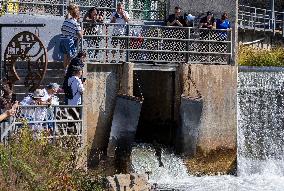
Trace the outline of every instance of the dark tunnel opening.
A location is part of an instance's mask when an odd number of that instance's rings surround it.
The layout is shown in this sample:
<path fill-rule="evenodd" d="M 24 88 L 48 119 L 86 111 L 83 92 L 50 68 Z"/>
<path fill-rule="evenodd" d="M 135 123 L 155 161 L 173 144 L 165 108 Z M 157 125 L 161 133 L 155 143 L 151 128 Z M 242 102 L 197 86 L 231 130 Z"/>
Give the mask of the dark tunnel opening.
<path fill-rule="evenodd" d="M 134 74 L 134 96 L 140 96 L 140 91 L 144 95 L 144 100 L 141 111 L 137 130 L 136 135 L 136 142 L 151 143 L 157 143 L 169 146 L 173 146 L 175 141 L 175 136 L 176 122 L 174 118 L 175 114 L 175 72 L 153 71 L 136 71 Z"/>

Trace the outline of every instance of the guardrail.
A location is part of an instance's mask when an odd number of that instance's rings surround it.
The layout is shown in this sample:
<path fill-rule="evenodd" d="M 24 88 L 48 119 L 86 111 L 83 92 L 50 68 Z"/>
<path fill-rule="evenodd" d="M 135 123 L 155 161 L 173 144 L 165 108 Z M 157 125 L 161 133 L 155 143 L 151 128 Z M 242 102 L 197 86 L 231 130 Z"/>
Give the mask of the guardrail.
<path fill-rule="evenodd" d="M 82 145 L 82 134 L 83 130 L 82 119 L 82 106 L 69 106 L 65 105 L 51 106 L 50 107 L 46 106 L 34 105 L 36 106 L 19 106 L 16 115 L 10 121 L 9 125 L 2 129 L 1 134 L 1 142 L 5 142 L 8 141 L 12 134 L 22 127 L 24 123 L 25 123 L 36 132 L 39 132 L 45 129 L 48 133 L 48 137 L 44 137 L 53 141 L 67 137 L 75 137 Z"/>
<path fill-rule="evenodd" d="M 104 63 L 120 62 L 149 63 L 177 63 L 184 62 L 204 64 L 230 64 L 232 53 L 232 37 L 231 30 L 213 30 L 194 28 L 147 25 L 140 25 L 102 24 L 83 23 L 85 34 L 82 41 L 82 49 L 87 52 L 89 61 Z"/>
<path fill-rule="evenodd" d="M 242 5 L 239 5 L 238 21 L 241 28 L 259 30 L 277 32 L 283 32 L 284 26 L 283 28 L 284 22 L 284 12 L 274 11 L 268 9 L 264 9 Z"/>
<path fill-rule="evenodd" d="M 1 8 L 1 13 L 20 14 L 27 14 L 46 15 L 61 16 L 65 16 L 67 7 L 69 3 L 74 3 L 80 6 L 81 16 L 83 17 L 86 13 L 91 7 L 95 7 L 99 10 L 99 14 L 103 15 L 104 18 L 109 18 L 112 12 L 116 10 L 116 4 L 121 1 L 115 0 L 0 0 Z M 123 0 L 126 9 L 129 13 L 131 19 L 138 20 L 164 20 L 166 14 L 167 2 L 154 0 Z"/>

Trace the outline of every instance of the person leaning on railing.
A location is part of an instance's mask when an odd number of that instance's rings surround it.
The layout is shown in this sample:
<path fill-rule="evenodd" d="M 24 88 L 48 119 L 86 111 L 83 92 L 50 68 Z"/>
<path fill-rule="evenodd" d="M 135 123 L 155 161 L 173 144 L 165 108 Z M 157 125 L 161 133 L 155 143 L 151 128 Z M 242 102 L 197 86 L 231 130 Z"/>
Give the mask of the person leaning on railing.
<path fill-rule="evenodd" d="M 181 14 L 181 9 L 178 5 L 176 8 L 175 6 L 175 13 L 171 15 L 170 14 L 167 20 L 167 25 L 170 26 L 177 26 L 184 27 L 186 26 L 186 22 L 184 18 Z"/>
<path fill-rule="evenodd" d="M 110 18 L 112 20 L 109 22 L 118 24 L 120 25 L 115 25 L 113 31 L 112 36 L 113 34 L 112 40 L 112 44 L 113 48 L 116 48 L 119 44 L 121 50 L 122 49 L 126 49 L 126 39 L 119 36 L 122 36 L 126 34 L 126 30 L 125 25 L 126 24 L 129 22 L 129 14 L 124 10 L 124 6 L 123 3 L 118 3 L 117 6 L 117 10 L 114 12 L 112 14 Z M 115 50 L 112 51 L 113 57 L 113 62 L 115 59 Z M 120 51 L 120 58 L 122 55 L 122 51 Z"/>
<path fill-rule="evenodd" d="M 97 34 L 97 33 L 99 29 L 99 25 L 96 24 L 101 23 L 103 23 L 104 19 L 102 15 L 100 15 L 98 9 L 94 7 L 90 8 L 84 17 L 83 20 L 84 24 L 85 34 L 90 35 Z"/>
<path fill-rule="evenodd" d="M 46 119 L 47 115 L 47 108 L 45 107 L 35 107 L 38 106 L 45 106 L 49 105 L 49 102 L 41 100 L 44 98 L 45 94 L 44 90 L 42 89 L 37 89 L 32 93 L 27 95 L 20 103 L 21 106 L 23 106 L 21 110 L 21 115 L 20 117 L 24 118 L 30 121 L 43 121 Z M 35 130 L 42 130 L 43 128 L 42 123 L 40 122 L 30 126 Z M 26 106 L 35 106 L 33 107 L 24 107 Z"/>
<path fill-rule="evenodd" d="M 16 111 L 18 107 L 18 102 L 16 101 L 13 105 L 11 109 L 5 111 L 4 113 L 0 114 L 0 122 L 1 122 L 6 119 L 10 117 L 15 115 L 16 113 Z"/>
<path fill-rule="evenodd" d="M 231 25 L 229 20 L 228 19 L 228 13 L 226 12 L 224 12 L 221 17 L 221 19 L 217 19 L 216 26 L 217 29 L 223 29 L 221 30 L 230 29 L 231 27 Z M 227 40 L 228 35 L 226 31 L 219 31 L 219 35 L 217 40 Z"/>
<path fill-rule="evenodd" d="M 212 13 L 209 11 L 208 11 L 206 16 L 202 18 L 201 18 L 199 26 L 199 28 L 201 28 L 200 34 L 200 38 L 206 40 L 208 40 L 210 37 L 211 30 L 210 32 L 209 29 L 216 29 L 216 23 L 215 18 L 214 18 Z"/>

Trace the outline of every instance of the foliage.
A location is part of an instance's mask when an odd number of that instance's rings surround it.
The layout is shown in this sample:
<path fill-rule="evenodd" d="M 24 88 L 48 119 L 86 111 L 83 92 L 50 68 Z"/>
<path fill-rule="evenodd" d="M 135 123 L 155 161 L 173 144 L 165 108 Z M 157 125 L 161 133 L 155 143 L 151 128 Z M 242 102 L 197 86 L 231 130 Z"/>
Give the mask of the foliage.
<path fill-rule="evenodd" d="M 269 50 L 264 49 L 260 49 L 243 46 L 241 46 L 239 50 L 239 65 L 244 66 L 276 66 L 283 67 L 284 65 L 284 49 L 280 47 Z"/>
<path fill-rule="evenodd" d="M 57 143 L 51 144 L 45 133 L 40 134 L 34 132 L 26 125 L 25 127 L 20 129 L 11 139 L 7 145 L 0 144 L 0 190 L 36 190 L 40 191 L 49 190 L 82 190 L 86 191 L 91 190 L 102 190 L 102 189 L 99 179 L 83 169 L 78 168 L 78 163 L 79 157 L 74 157 L 78 155 L 77 150 L 77 140 L 68 140 L 68 146 Z"/>

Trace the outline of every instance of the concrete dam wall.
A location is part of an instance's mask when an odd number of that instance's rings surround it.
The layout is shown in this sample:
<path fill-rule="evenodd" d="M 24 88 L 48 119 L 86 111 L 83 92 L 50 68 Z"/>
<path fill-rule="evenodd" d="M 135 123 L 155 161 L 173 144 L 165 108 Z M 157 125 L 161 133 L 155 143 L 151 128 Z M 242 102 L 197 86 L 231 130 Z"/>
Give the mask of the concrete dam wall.
<path fill-rule="evenodd" d="M 228 149 L 236 149 L 237 125 L 237 106 L 236 102 L 237 80 L 237 67 L 231 66 L 217 66 L 181 64 L 175 72 L 147 71 L 134 71 L 133 64 L 113 65 L 95 65 L 89 64 L 87 77 L 86 92 L 84 96 L 85 120 L 85 124 L 87 136 L 87 143 L 92 150 L 90 157 L 95 155 L 98 152 L 102 152 L 107 149 L 113 115 L 116 102 L 116 96 L 123 91 L 126 94 L 137 94 L 137 87 L 134 80 L 136 78 L 134 74 L 138 73 L 142 86 L 142 92 L 145 97 L 140 116 L 136 137 L 143 141 L 148 142 L 155 140 L 164 144 L 180 146 L 177 134 L 180 127 L 180 115 L 179 110 L 181 94 L 194 97 L 196 92 L 189 80 L 189 74 L 195 83 L 203 98 L 203 109 L 200 122 L 197 145 L 202 151 L 207 152 L 221 148 Z M 183 138 L 189 136 L 186 134 L 182 134 Z M 160 134 L 160 140 L 156 139 Z M 161 127 L 157 126 L 161 123 Z"/>

